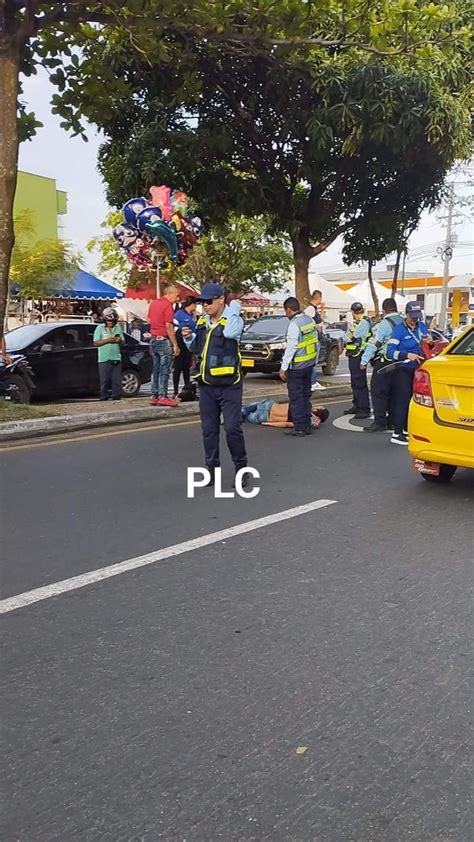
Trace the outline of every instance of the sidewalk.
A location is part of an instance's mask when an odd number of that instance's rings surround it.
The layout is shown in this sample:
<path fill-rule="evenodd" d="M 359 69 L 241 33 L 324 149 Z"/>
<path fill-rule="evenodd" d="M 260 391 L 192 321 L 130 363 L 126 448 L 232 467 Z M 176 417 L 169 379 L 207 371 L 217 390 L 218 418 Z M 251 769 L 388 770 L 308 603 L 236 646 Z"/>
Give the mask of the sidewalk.
<path fill-rule="evenodd" d="M 149 397 L 139 397 L 135 398 L 122 399 L 119 404 L 113 401 L 100 403 L 95 399 L 85 399 L 46 405 L 37 404 L 32 407 L 33 413 L 44 411 L 44 417 L 9 421 L 0 424 L 0 443 L 32 437 L 43 436 L 110 426 L 146 423 L 154 421 L 171 421 L 199 415 L 199 402 L 184 403 L 175 408 L 149 406 Z M 244 383 L 244 402 L 275 398 L 282 401 L 287 397 L 286 386 L 280 382 L 268 379 Z M 321 381 L 326 390 L 314 392 L 314 401 L 322 404 L 330 398 L 351 394 L 350 386 L 344 385 L 334 385 L 331 380 Z"/>

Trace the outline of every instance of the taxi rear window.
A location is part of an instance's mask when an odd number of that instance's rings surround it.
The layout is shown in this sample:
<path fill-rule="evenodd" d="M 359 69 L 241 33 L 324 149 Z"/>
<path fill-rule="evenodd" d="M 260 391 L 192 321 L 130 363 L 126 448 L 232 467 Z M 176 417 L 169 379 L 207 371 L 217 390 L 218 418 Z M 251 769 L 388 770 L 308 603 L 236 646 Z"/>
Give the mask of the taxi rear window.
<path fill-rule="evenodd" d="M 474 330 L 471 330 L 466 336 L 462 337 L 458 343 L 447 353 L 450 355 L 455 355 L 474 356 Z"/>

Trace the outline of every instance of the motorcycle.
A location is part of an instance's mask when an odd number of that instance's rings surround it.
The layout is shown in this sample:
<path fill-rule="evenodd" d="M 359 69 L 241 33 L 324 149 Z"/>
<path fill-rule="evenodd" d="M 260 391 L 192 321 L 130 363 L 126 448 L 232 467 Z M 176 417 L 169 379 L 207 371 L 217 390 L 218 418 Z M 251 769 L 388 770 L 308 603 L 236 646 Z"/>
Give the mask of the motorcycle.
<path fill-rule="evenodd" d="M 33 390 L 35 388 L 33 372 L 25 355 L 17 355 L 15 356 L 10 356 L 11 362 L 5 364 L 0 361 L 0 397 L 15 403 L 30 403 Z"/>

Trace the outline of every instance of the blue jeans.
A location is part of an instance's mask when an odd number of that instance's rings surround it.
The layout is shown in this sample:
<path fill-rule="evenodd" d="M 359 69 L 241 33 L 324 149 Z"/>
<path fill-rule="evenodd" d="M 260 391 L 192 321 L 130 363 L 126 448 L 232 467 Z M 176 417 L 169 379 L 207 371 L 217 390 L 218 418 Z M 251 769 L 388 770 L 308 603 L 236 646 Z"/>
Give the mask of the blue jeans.
<path fill-rule="evenodd" d="M 268 422 L 271 406 L 276 402 L 272 399 L 268 399 L 260 402 L 242 406 L 241 410 L 242 414 L 242 420 L 255 424 L 259 424 Z"/>
<path fill-rule="evenodd" d="M 167 339 L 152 339 L 150 343 L 150 349 L 153 360 L 152 387 L 152 398 L 162 398 L 167 397 L 168 391 L 168 385 L 173 357 L 171 342 Z"/>

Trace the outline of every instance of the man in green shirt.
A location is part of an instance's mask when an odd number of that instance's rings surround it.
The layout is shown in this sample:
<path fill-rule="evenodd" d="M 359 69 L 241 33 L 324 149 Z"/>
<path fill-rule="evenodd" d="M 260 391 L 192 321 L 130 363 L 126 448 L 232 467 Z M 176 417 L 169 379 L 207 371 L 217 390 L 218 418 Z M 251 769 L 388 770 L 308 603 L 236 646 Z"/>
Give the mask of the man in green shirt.
<path fill-rule="evenodd" d="M 122 393 L 122 369 L 120 345 L 124 338 L 122 329 L 117 323 L 117 315 L 112 308 L 106 308 L 101 315 L 105 323 L 97 326 L 93 338 L 94 346 L 98 348 L 98 361 L 100 385 L 100 401 L 108 400 L 111 391 L 113 401 L 120 400 Z"/>

